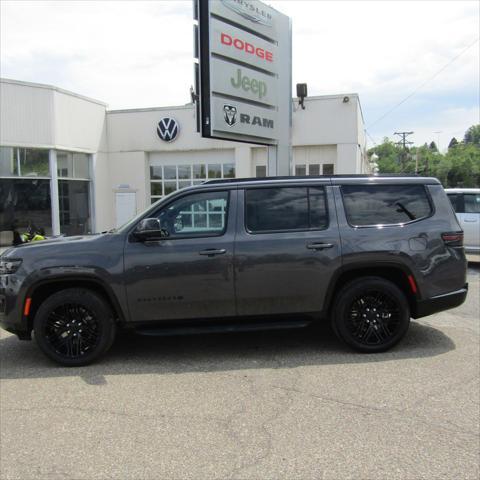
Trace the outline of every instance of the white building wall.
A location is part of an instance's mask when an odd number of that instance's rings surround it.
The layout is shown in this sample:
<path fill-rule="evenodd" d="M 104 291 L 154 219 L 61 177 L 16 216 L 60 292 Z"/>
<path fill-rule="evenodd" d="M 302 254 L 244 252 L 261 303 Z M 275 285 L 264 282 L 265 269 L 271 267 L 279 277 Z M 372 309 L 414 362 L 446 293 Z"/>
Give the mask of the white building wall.
<path fill-rule="evenodd" d="M 2 79 L 0 85 L 1 114 L 0 121 L 0 144 L 5 145 L 36 148 L 51 148 L 90 153 L 97 152 L 100 148 L 104 131 L 106 105 L 101 102 L 53 87 L 31 83 Z"/>
<path fill-rule="evenodd" d="M 104 133 L 105 113 L 105 105 L 91 100 L 86 101 L 85 99 L 67 94 L 60 91 L 54 91 L 54 138 L 55 148 L 69 150 L 77 150 L 92 153 L 96 152 L 100 149 L 102 137 Z"/>
<path fill-rule="evenodd" d="M 357 169 L 357 157 L 358 147 L 356 144 L 349 143 L 337 144 L 337 160 L 335 174 L 351 174 L 352 172 L 356 172 L 361 173 Z"/>
<path fill-rule="evenodd" d="M 49 148 L 54 144 L 53 99 L 53 90 L 49 88 L 32 86 L 27 84 L 19 84 L 13 81 L 3 80 L 0 83 L 0 102 L 1 106 L 0 125 L 0 144 L 10 146 L 20 146 L 30 147 L 35 146 Z"/>
<path fill-rule="evenodd" d="M 359 139 L 358 134 L 359 129 L 357 112 L 358 108 L 358 96 L 354 94 L 340 95 L 305 98 L 305 110 L 302 110 L 295 102 L 295 107 L 293 115 L 292 141 L 293 145 L 328 145 L 342 143 L 349 143 L 358 144 Z M 343 97 L 349 97 L 349 102 L 343 102 Z"/>

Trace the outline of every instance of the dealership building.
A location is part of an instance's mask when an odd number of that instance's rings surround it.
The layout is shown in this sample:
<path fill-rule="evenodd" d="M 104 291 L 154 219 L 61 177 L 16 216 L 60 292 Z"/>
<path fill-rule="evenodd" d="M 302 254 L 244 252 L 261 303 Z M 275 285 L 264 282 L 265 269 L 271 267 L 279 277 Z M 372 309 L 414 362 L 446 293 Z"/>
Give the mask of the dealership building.
<path fill-rule="evenodd" d="M 196 115 L 194 105 L 116 110 L 109 110 L 105 103 L 52 86 L 0 79 L 0 248 L 12 243 L 14 230 L 22 232 L 30 223 L 45 230 L 46 234 L 60 234 L 73 235 L 106 230 L 120 225 L 155 201 L 178 189 L 203 182 L 208 179 L 243 177 L 262 177 L 267 175 L 267 146 L 203 138 L 196 132 Z M 305 98 L 305 109 L 299 107 L 297 99 L 293 99 L 291 173 L 297 175 L 369 173 L 363 118 L 358 94 L 340 94 Z M 225 121 L 235 121 L 231 112 L 226 113 Z"/>

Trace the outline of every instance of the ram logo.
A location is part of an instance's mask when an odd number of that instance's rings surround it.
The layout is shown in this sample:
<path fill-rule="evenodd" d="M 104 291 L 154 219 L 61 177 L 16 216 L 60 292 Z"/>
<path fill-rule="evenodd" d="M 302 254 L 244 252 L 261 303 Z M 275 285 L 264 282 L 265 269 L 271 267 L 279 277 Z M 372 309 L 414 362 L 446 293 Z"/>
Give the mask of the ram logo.
<path fill-rule="evenodd" d="M 236 124 L 237 118 L 237 108 L 234 106 L 228 105 L 224 105 L 223 109 L 224 111 L 224 118 L 226 123 L 230 126 L 232 126 Z"/>

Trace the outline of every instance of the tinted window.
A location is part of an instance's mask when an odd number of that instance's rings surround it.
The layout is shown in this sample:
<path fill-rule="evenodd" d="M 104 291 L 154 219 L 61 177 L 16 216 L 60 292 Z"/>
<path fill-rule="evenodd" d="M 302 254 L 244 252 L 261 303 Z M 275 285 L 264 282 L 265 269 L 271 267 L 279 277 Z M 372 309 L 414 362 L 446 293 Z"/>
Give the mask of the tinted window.
<path fill-rule="evenodd" d="M 448 194 L 448 197 L 451 203 L 453 208 L 456 213 L 463 213 L 463 208 L 462 201 L 463 199 L 461 194 Z"/>
<path fill-rule="evenodd" d="M 311 188 L 303 187 L 279 187 L 275 188 L 263 188 L 246 190 L 246 227 L 249 232 L 260 232 L 294 230 L 304 230 L 312 228 L 325 228 L 327 224 L 327 217 L 325 205 L 325 193 L 322 187 Z"/>
<path fill-rule="evenodd" d="M 465 213 L 480 213 L 480 194 L 464 194 Z"/>
<path fill-rule="evenodd" d="M 204 192 L 206 193 L 191 194 L 174 201 L 161 211 L 158 217 L 161 223 L 161 227 L 165 229 L 169 232 L 171 237 L 179 237 L 205 235 L 215 234 L 220 235 L 225 231 L 228 205 L 228 192 Z"/>
<path fill-rule="evenodd" d="M 431 212 L 431 207 L 424 187 L 420 185 L 406 185 L 402 186 L 394 185 L 354 185 L 342 187 L 343 197 L 346 211 L 349 222 L 354 225 L 367 225 L 398 224 L 408 222 L 429 216 Z"/>
<path fill-rule="evenodd" d="M 324 188 L 320 187 L 316 187 L 314 188 L 309 188 L 310 212 L 310 224 L 311 228 L 320 229 L 326 228 L 328 225 L 328 220 L 326 203 L 325 194 Z"/>

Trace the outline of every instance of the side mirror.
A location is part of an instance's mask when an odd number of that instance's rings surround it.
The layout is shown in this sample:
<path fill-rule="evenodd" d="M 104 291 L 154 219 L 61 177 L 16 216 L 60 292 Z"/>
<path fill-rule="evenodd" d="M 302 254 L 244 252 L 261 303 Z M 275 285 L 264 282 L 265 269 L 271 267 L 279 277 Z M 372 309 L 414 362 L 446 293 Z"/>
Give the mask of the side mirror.
<path fill-rule="evenodd" d="M 157 218 L 146 218 L 141 221 L 133 233 L 135 237 L 141 241 L 154 240 L 158 240 L 163 239 L 169 236 L 169 232 L 165 229 L 161 227 L 160 220 Z"/>

